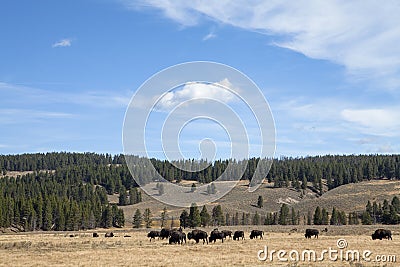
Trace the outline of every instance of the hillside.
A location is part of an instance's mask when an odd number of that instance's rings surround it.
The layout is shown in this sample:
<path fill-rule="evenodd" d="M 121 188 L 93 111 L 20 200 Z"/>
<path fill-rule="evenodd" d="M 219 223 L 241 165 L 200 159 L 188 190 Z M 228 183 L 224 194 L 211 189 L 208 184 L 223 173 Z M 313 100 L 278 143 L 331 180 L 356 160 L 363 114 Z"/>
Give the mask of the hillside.
<path fill-rule="evenodd" d="M 329 191 L 320 196 L 309 189 L 305 190 L 305 195 L 291 188 L 273 188 L 271 184 L 266 183 L 253 193 L 247 191 L 248 182 L 242 181 L 229 193 L 217 202 L 205 206 L 210 213 L 214 205 L 221 205 L 223 212 L 232 215 L 238 212 L 240 216 L 243 212 L 247 213 L 264 215 L 268 212 L 274 212 L 279 211 L 280 206 L 285 203 L 299 211 L 301 216 L 307 214 L 308 210 L 313 210 L 318 206 L 326 208 L 330 212 L 333 206 L 348 213 L 355 211 L 359 212 L 363 211 L 368 200 L 373 201 L 381 202 L 385 199 L 390 199 L 395 195 L 400 195 L 400 181 L 378 180 L 374 180 L 351 184 L 344 185 Z M 169 218 L 173 217 L 177 220 L 183 209 L 164 205 L 143 192 L 143 201 L 137 204 L 122 207 L 128 226 L 132 220 L 132 216 L 136 209 L 143 211 L 149 207 L 154 217 L 159 217 L 164 207 L 167 207 Z M 264 204 L 263 208 L 256 207 L 258 196 L 262 196 L 264 200 Z M 118 195 L 109 196 L 110 202 L 118 203 Z"/>

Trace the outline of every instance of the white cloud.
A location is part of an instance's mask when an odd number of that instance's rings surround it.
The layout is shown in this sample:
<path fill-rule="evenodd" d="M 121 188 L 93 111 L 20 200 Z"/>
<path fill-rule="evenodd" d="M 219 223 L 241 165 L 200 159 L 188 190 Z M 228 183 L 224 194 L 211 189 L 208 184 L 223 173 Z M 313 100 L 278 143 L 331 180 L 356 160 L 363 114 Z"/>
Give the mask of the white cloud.
<path fill-rule="evenodd" d="M 354 124 L 359 127 L 361 132 L 368 134 L 384 136 L 398 136 L 400 129 L 400 110 L 397 108 L 384 108 L 380 109 L 344 109 L 341 113 L 343 119 L 349 122 Z"/>
<path fill-rule="evenodd" d="M 228 79 L 225 79 L 217 83 L 207 84 L 205 83 L 193 82 L 185 84 L 183 88 L 179 90 L 169 92 L 163 95 L 159 101 L 156 108 L 161 109 L 170 109 L 188 100 L 196 99 L 201 100 L 206 99 L 210 99 L 220 101 L 226 103 L 236 100 L 235 94 L 228 90 L 223 87 L 232 89 L 232 85 Z M 236 93 L 239 90 L 235 89 Z"/>
<path fill-rule="evenodd" d="M 387 1 L 383 2 L 363 0 L 349 1 L 343 0 L 311 1 L 307 0 L 287 1 L 240 0 L 236 1 L 222 0 L 218 1 L 184 0 L 123 0 L 127 7 L 136 9 L 144 6 L 156 8 L 162 11 L 166 17 L 170 18 L 185 26 L 193 26 L 205 18 L 249 30 L 256 31 L 276 37 L 275 45 L 293 50 L 312 58 L 329 60 L 342 65 L 352 74 L 366 79 L 371 78 L 377 79 L 387 87 L 400 88 L 400 45 L 400 4 L 396 1 Z"/>
<path fill-rule="evenodd" d="M 210 32 L 210 33 L 205 36 L 204 36 L 202 40 L 205 41 L 212 39 L 217 37 L 217 35 L 212 32 Z"/>
<path fill-rule="evenodd" d="M 68 39 L 63 39 L 57 42 L 52 45 L 53 48 L 60 47 L 70 47 L 72 44 L 72 40 L 67 38 Z"/>

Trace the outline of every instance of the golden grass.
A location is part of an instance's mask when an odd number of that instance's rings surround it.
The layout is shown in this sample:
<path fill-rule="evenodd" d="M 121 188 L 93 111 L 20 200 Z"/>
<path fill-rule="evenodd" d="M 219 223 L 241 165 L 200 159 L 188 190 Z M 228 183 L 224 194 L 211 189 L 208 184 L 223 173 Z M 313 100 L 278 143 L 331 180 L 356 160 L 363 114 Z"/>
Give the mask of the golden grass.
<path fill-rule="evenodd" d="M 400 246 L 400 237 L 397 232 L 392 241 L 386 240 L 371 241 L 370 233 L 375 227 L 356 227 L 354 231 L 350 226 L 332 228 L 330 235 L 324 233 L 317 239 L 305 240 L 303 233 L 305 226 L 301 226 L 298 233 L 287 234 L 290 227 L 260 227 L 253 228 L 263 229 L 265 233 L 264 240 L 252 240 L 248 239 L 250 227 L 235 227 L 230 230 L 245 229 L 246 240 L 240 241 L 226 240 L 223 244 L 219 241 L 208 245 L 196 244 L 191 240 L 185 245 L 169 245 L 166 240 L 158 240 L 149 243 L 145 230 L 135 231 L 131 229 L 118 230 L 117 237 L 109 238 L 104 237 L 104 230 L 100 231 L 100 238 L 93 238 L 91 232 L 77 232 L 77 237 L 70 238 L 68 233 L 39 233 L 5 234 L 0 235 L 0 266 L 398 266 L 395 264 L 381 265 L 377 263 L 355 262 L 334 262 L 326 260 L 322 262 L 290 262 L 282 263 L 277 260 L 264 262 L 257 259 L 257 252 L 266 246 L 270 249 L 278 250 L 283 249 L 289 251 L 293 249 L 300 251 L 307 249 L 312 249 L 318 252 L 331 247 L 336 250 L 336 241 L 340 238 L 345 238 L 349 245 L 347 249 L 370 250 L 375 254 L 394 255 L 399 256 L 396 261 L 400 261 L 400 256 L 398 250 Z M 343 236 L 338 234 L 341 230 L 345 230 Z M 133 237 L 124 237 L 125 233 Z"/>

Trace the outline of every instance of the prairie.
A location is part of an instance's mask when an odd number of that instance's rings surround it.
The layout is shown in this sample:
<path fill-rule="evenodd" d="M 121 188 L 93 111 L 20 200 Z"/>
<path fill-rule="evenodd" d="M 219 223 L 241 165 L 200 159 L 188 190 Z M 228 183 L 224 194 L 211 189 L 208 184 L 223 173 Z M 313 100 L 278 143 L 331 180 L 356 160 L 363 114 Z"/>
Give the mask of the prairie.
<path fill-rule="evenodd" d="M 237 226 L 233 227 L 220 227 L 220 229 L 245 230 L 245 240 L 236 241 L 227 239 L 224 243 L 220 241 L 210 244 L 197 244 L 192 240 L 183 245 L 169 245 L 167 240 L 157 240 L 150 242 L 146 233 L 151 229 L 113 229 L 116 237 L 104 238 L 105 229 L 98 229 L 99 238 L 92 238 L 92 232 L 87 231 L 73 232 L 38 232 L 0 235 L 0 266 L 360 266 L 398 266 L 400 241 L 399 228 L 394 226 L 384 227 L 393 230 L 393 240 L 372 240 L 370 234 L 379 226 L 328 226 L 328 232 L 320 235 L 318 239 L 304 239 L 304 232 L 305 226 L 297 226 L 298 232 L 290 233 L 293 226 Z M 342 250 L 345 254 L 349 250 L 358 250 L 361 254 L 365 249 L 372 252 L 370 259 L 374 260 L 376 255 L 396 256 L 395 263 L 391 262 L 341 261 L 330 261 L 327 254 L 323 261 L 302 261 L 279 261 L 275 253 L 272 262 L 268 259 L 264 261 L 258 260 L 257 252 L 267 246 L 269 254 L 272 250 L 298 251 L 300 255 L 305 250 L 315 250 L 317 259 L 321 252 L 330 248 L 338 250 L 337 239 L 345 239 L 348 246 Z M 249 233 L 251 229 L 259 229 L 264 231 L 264 239 L 249 240 Z M 205 228 L 208 233 L 213 228 Z M 323 229 L 320 225 L 314 228 Z M 185 228 L 186 233 L 190 230 Z"/>

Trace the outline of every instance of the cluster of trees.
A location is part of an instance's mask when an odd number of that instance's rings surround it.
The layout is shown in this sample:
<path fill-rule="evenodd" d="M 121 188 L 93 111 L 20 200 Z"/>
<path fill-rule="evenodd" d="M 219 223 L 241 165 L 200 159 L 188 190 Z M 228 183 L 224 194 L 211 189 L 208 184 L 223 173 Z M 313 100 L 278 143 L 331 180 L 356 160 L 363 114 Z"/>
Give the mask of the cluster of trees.
<path fill-rule="evenodd" d="M 389 201 L 385 199 L 382 203 L 376 203 L 375 200 L 372 204 L 369 200 L 365 210 L 362 214 L 362 224 L 374 224 L 378 223 L 387 224 L 400 224 L 400 199 L 395 195 L 389 205 Z"/>
<path fill-rule="evenodd" d="M 40 230 L 72 230 L 89 229 L 99 227 L 122 227 L 124 224 L 124 213 L 115 205 L 109 205 L 105 189 L 94 185 L 73 179 L 67 179 L 58 173 L 42 172 L 36 172 L 19 177 L 5 177 L 0 179 L 0 227 L 9 227 L 13 226 L 25 231 Z"/>
<path fill-rule="evenodd" d="M 139 191 L 137 187 L 132 187 L 129 189 L 129 193 L 125 188 L 125 187 L 120 188 L 119 199 L 118 205 L 120 206 L 131 205 L 136 204 L 142 201 L 142 195 L 141 191 Z"/>
<path fill-rule="evenodd" d="M 324 208 L 321 209 L 319 206 L 317 206 L 311 219 L 311 213 L 307 213 L 307 224 L 311 225 L 311 221 L 312 221 L 314 225 L 344 225 L 348 224 L 346 213 L 337 209 L 334 206 L 332 209 L 331 216 L 330 216 L 328 211 Z M 354 221 L 350 222 L 348 223 L 350 224 L 359 224 Z"/>
<path fill-rule="evenodd" d="M 266 216 L 262 216 L 257 212 L 254 214 L 244 212 L 240 214 L 237 212 L 233 214 L 227 212 L 224 214 L 220 205 L 214 206 L 210 214 L 204 205 L 200 211 L 196 204 L 192 204 L 188 213 L 187 210 L 183 210 L 180 216 L 180 225 L 185 228 L 189 227 L 193 228 L 203 226 L 219 226 L 224 225 L 228 226 L 233 225 L 258 225 L 262 224 L 267 225 L 272 225 L 279 224 L 283 225 L 292 224 L 300 224 L 300 217 L 299 212 L 296 212 L 293 208 L 290 210 L 287 204 L 283 204 L 279 213 L 275 212 L 267 213 Z"/>
<path fill-rule="evenodd" d="M 400 155 L 345 155 L 341 156 L 328 155 L 323 156 L 292 158 L 283 158 L 275 160 L 267 177 L 269 181 L 274 183 L 276 187 L 292 186 L 298 189 L 305 186 L 304 181 L 310 182 L 316 190 L 322 191 L 322 184 L 321 179 L 326 179 L 327 183 L 328 189 L 332 189 L 341 185 L 350 183 L 354 183 L 365 180 L 385 178 L 390 179 L 400 179 Z"/>
<path fill-rule="evenodd" d="M 144 227 L 149 228 L 152 226 L 153 222 L 155 219 L 152 215 L 151 210 L 147 207 L 143 213 L 139 210 L 141 209 L 136 209 L 135 214 L 134 212 L 132 220 L 133 224 L 133 228 L 139 228 Z M 160 227 L 163 228 L 167 226 L 166 224 L 168 220 L 167 209 L 165 206 L 159 218 L 157 218 L 160 222 Z M 174 223 L 175 221 L 173 217 L 172 216 L 170 227 L 173 228 L 175 227 Z"/>

